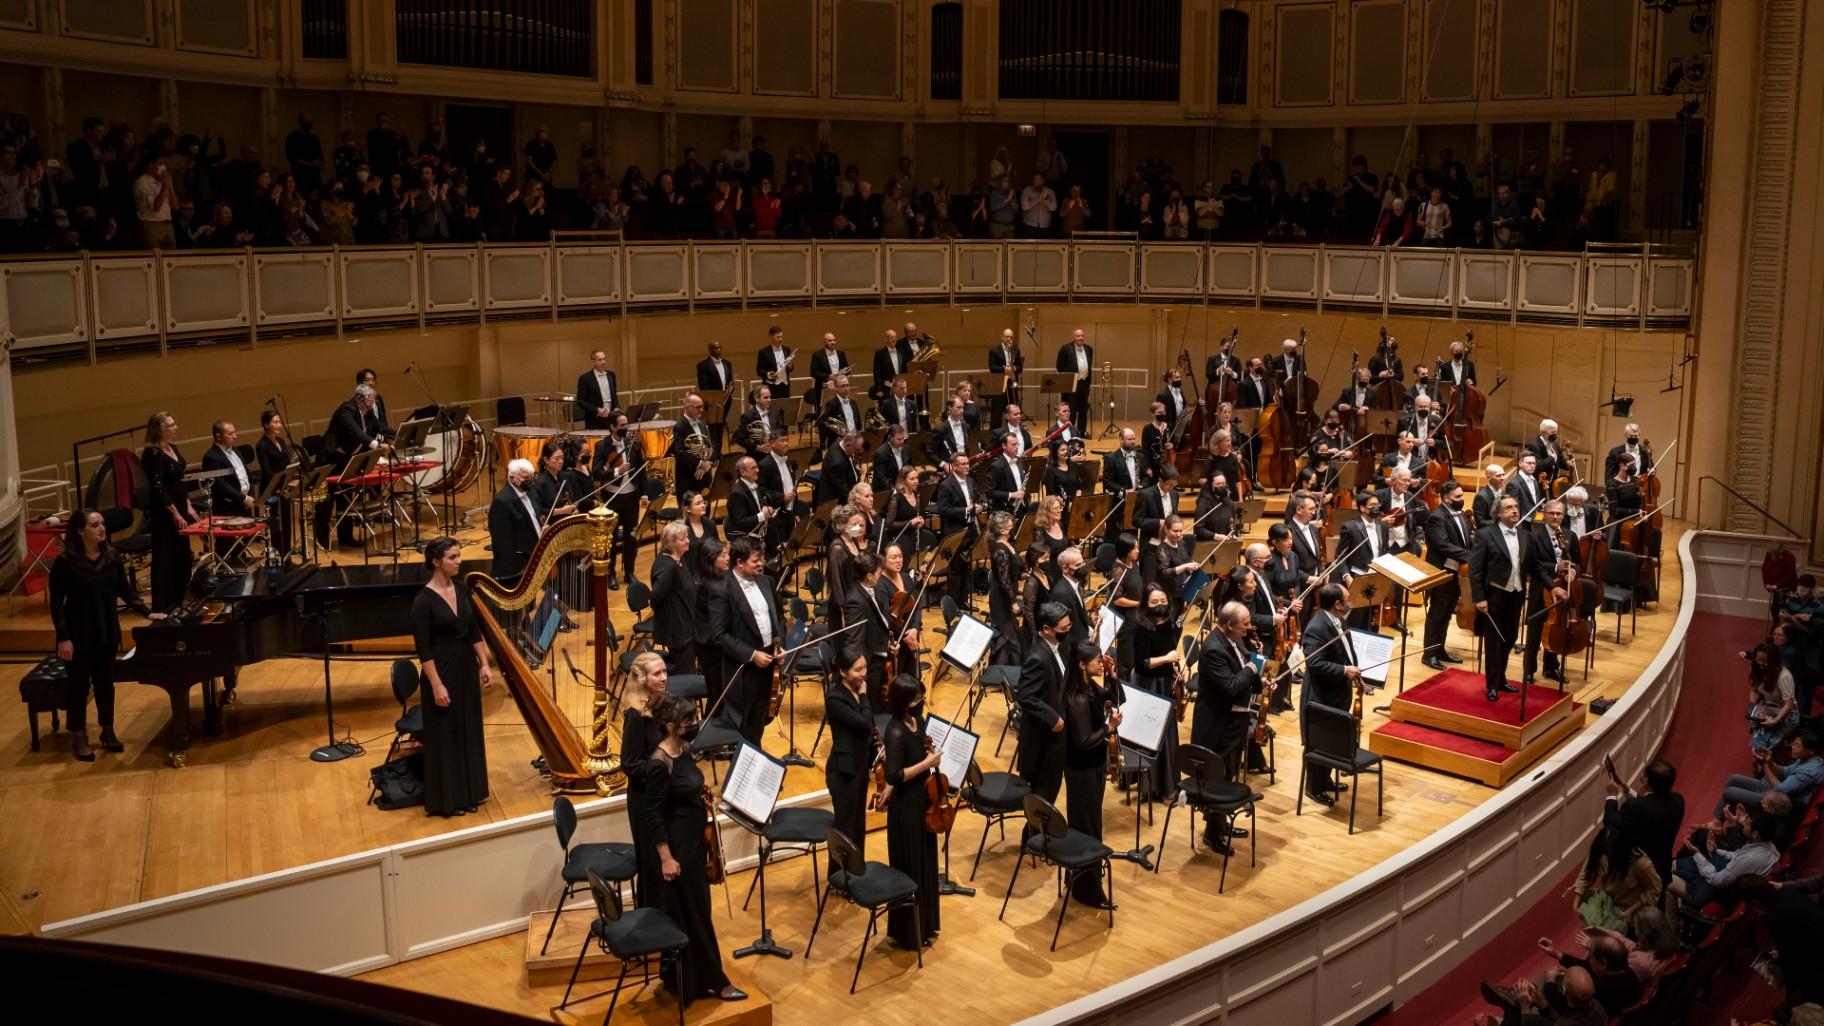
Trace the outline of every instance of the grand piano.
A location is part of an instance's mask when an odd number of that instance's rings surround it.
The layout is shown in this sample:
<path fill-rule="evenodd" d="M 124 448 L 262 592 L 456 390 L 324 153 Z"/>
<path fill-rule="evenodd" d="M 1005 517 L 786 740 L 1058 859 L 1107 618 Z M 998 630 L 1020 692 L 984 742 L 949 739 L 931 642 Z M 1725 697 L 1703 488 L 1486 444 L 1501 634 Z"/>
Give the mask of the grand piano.
<path fill-rule="evenodd" d="M 421 563 L 390 565 L 310 566 L 278 571 L 258 569 L 218 580 L 190 613 L 132 629 L 133 648 L 115 664 L 115 681 L 151 684 L 167 691 L 172 710 L 167 763 L 183 767 L 191 738 L 190 689 L 202 685 L 205 734 L 220 730 L 220 706 L 232 701 L 239 668 L 268 659 L 287 657 L 322 658 L 327 644 L 412 634 L 410 611 L 415 592 L 429 579 L 429 568 Z"/>

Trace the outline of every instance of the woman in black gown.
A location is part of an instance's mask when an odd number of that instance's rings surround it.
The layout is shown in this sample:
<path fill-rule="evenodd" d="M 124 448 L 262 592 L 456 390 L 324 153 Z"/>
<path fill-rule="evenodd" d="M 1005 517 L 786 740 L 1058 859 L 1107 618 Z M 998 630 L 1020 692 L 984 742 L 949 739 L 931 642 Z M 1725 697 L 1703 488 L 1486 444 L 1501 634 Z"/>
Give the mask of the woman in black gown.
<path fill-rule="evenodd" d="M 888 788 L 887 825 L 889 864 L 908 875 L 917 885 L 917 912 L 903 906 L 890 911 L 887 932 L 898 946 L 909 951 L 931 943 L 939 931 L 939 876 L 937 835 L 926 828 L 924 820 L 928 802 L 926 779 L 940 762 L 940 752 L 928 752 L 921 711 L 925 691 L 916 677 L 902 675 L 895 678 L 888 690 L 888 706 L 891 716 L 883 736 L 884 760 Z"/>
<path fill-rule="evenodd" d="M 1065 506 L 1062 498 L 1049 495 L 1041 501 L 1035 514 L 1034 529 L 1032 533 L 1032 544 L 1045 546 L 1048 562 L 1054 560 L 1057 554 L 1073 545 L 1065 530 Z"/>
<path fill-rule="evenodd" d="M 192 553 L 189 538 L 178 533 L 181 528 L 197 520 L 197 514 L 189 498 L 183 478 L 187 463 L 176 445 L 177 423 L 169 413 L 161 411 L 152 415 L 148 421 L 141 458 L 149 486 L 150 504 L 146 514 L 151 530 L 151 607 L 162 612 L 173 610 L 183 601 L 191 573 Z"/>
<path fill-rule="evenodd" d="M 1110 762 L 1109 737 L 1122 720 L 1119 709 L 1105 710 L 1106 703 L 1121 703 L 1120 686 L 1113 679 L 1112 664 L 1092 641 L 1080 641 L 1072 648 L 1064 686 L 1066 731 L 1064 772 L 1067 825 L 1098 840 L 1102 837 L 1103 807 Z M 1072 897 L 1091 908 L 1113 909 L 1103 889 L 1101 873 L 1079 874 L 1073 882 Z M 1098 683 L 1096 676 L 1108 672 L 1109 686 Z"/>
<path fill-rule="evenodd" d="M 865 653 L 857 653 L 854 658 L 839 667 L 838 677 L 826 689 L 826 711 L 833 741 L 826 762 L 826 782 L 835 816 L 833 826 L 859 848 L 865 849 L 869 781 L 878 748 L 875 732 L 874 709 L 868 694 L 869 658 Z M 838 868 L 832 851 L 829 864 L 832 873 Z"/>
<path fill-rule="evenodd" d="M 696 653 L 699 671 L 711 687 L 719 687 L 723 679 L 723 662 L 719 647 L 709 625 L 708 600 L 717 583 L 728 575 L 730 562 L 728 551 L 719 540 L 711 538 L 703 541 L 691 558 L 697 583 L 694 600 L 695 604 Z"/>
<path fill-rule="evenodd" d="M 843 609 L 851 590 L 857 586 L 852 562 L 866 547 L 864 513 L 847 504 L 834 507 L 831 517 L 832 536 L 829 541 L 826 569 L 826 584 L 830 626 L 833 631 L 843 626 Z"/>
<path fill-rule="evenodd" d="M 1180 635 L 1171 615 L 1170 598 L 1158 584 L 1147 584 L 1133 636 L 1135 686 L 1167 700 L 1172 698 L 1179 665 L 1177 660 Z M 1174 757 L 1179 740 L 1179 724 L 1174 716 L 1166 720 L 1158 752 L 1152 761 L 1151 771 L 1142 779 L 1142 797 L 1152 800 L 1168 800 L 1175 785 Z"/>
<path fill-rule="evenodd" d="M 919 501 L 918 488 L 919 469 L 914 466 L 906 466 L 900 470 L 877 527 L 877 535 L 883 547 L 897 541 L 903 552 L 917 552 L 934 543 L 926 540 L 929 535 Z"/>
<path fill-rule="evenodd" d="M 125 750 L 113 731 L 114 690 L 113 667 L 121 638 L 116 601 L 153 620 L 164 619 L 164 612 L 152 612 L 133 587 L 109 542 L 109 533 L 101 512 L 85 508 L 75 511 L 66 528 L 61 554 L 53 562 L 49 576 L 49 599 L 58 657 L 66 663 L 65 699 L 68 729 L 72 736 L 72 755 L 82 762 L 96 758 L 87 738 L 86 711 L 92 683 L 102 748 L 113 753 Z"/>
<path fill-rule="evenodd" d="M 1063 447 L 1054 447 L 1043 480 L 1045 495 L 1058 497 L 1066 510 L 1082 489 L 1081 480 L 1076 471 L 1067 449 Z"/>
<path fill-rule="evenodd" d="M 290 444 L 285 434 L 285 427 L 282 419 L 276 410 L 269 409 L 261 413 L 262 435 L 255 445 L 255 453 L 259 469 L 262 490 L 275 478 L 283 475 L 287 467 L 301 455 Z M 275 495 L 267 508 L 270 533 L 270 544 L 282 561 L 290 552 L 293 504 L 282 495 Z"/>
<path fill-rule="evenodd" d="M 635 695 L 623 711 L 621 766 L 627 780 L 626 805 L 631 838 L 637 852 L 641 849 L 646 825 L 644 812 L 647 793 L 646 764 L 665 732 L 654 717 L 656 707 L 667 695 L 668 671 L 664 658 L 655 652 L 642 652 L 633 659 L 629 672 Z M 643 859 L 638 862 L 636 897 L 640 905 L 653 905 L 664 889 L 656 861 Z"/>
<path fill-rule="evenodd" d="M 681 520 L 687 526 L 690 542 L 689 551 L 693 556 L 709 541 L 720 541 L 717 525 L 708 517 L 708 501 L 702 492 L 691 492 L 683 499 Z"/>
<path fill-rule="evenodd" d="M 701 725 L 695 704 L 679 696 L 666 696 L 655 705 L 653 717 L 664 732 L 643 768 L 646 777 L 643 838 L 638 854 L 644 877 L 647 863 L 654 863 L 663 882 L 652 904 L 664 910 L 690 939 L 683 954 L 681 1002 L 686 1005 L 701 996 L 715 996 L 727 1001 L 743 1000 L 748 996 L 730 983 L 722 966 L 722 957 L 713 921 L 706 859 L 711 855 L 705 835 L 709 823 L 705 780 L 690 749 L 690 739 Z M 668 971 L 663 978 L 671 986 L 678 975 Z"/>
<path fill-rule="evenodd" d="M 427 694 L 423 705 L 425 726 L 424 745 L 425 807 L 427 815 L 452 816 L 474 811 L 489 794 L 481 701 L 481 689 L 491 686 L 492 674 L 468 590 L 458 580 L 463 553 L 457 540 L 446 536 L 432 540 L 425 546 L 425 560 L 432 570 L 431 580 L 415 595 L 411 612 L 415 645 Z"/>
<path fill-rule="evenodd" d="M 1000 665 L 1018 665 L 1023 661 L 1025 648 L 1019 617 L 1024 609 L 1020 590 L 1024 567 L 1009 539 L 1014 525 L 1013 517 L 1007 512 L 994 512 L 988 520 L 990 568 L 989 619 L 995 635 L 990 663 Z"/>

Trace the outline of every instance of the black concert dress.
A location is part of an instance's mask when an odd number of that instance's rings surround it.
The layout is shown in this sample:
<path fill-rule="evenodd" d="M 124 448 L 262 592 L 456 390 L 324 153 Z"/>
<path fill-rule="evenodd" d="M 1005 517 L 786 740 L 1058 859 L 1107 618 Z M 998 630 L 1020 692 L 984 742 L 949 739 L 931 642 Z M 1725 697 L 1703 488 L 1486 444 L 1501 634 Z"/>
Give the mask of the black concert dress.
<path fill-rule="evenodd" d="M 69 730 L 75 734 L 85 731 L 88 696 L 93 685 L 98 723 L 106 731 L 114 726 L 114 665 L 121 638 L 116 602 L 121 602 L 144 616 L 152 611 L 131 586 L 120 559 L 110 552 L 95 562 L 78 553 L 64 552 L 53 562 L 49 577 L 50 609 L 57 642 L 71 641 L 73 654 L 66 668 L 65 698 Z"/>
<path fill-rule="evenodd" d="M 1147 661 L 1175 652 L 1179 644 L 1180 636 L 1178 628 L 1169 619 L 1164 625 L 1139 623 L 1134 633 L 1135 685 L 1142 690 L 1169 700 L 1173 692 L 1174 663 L 1163 663 L 1157 667 L 1146 668 Z M 1151 770 L 1143 779 L 1143 795 L 1151 800 L 1168 801 L 1175 788 L 1175 752 L 1179 742 L 1179 723 L 1174 717 L 1167 717 L 1156 755 L 1151 758 Z"/>
<path fill-rule="evenodd" d="M 167 456 L 159 447 L 149 446 L 142 450 L 141 459 L 149 485 L 150 505 L 146 512 L 151 534 L 151 608 L 165 613 L 182 604 L 192 570 L 192 552 L 189 538 L 180 534 L 178 525 L 171 516 L 168 508 L 175 506 L 188 523 L 189 506 L 186 487 L 183 478 L 187 465 L 180 450 L 173 446 L 173 456 Z"/>
<path fill-rule="evenodd" d="M 664 738 L 666 730 L 641 709 L 629 706 L 623 713 L 621 765 L 628 782 L 625 805 L 632 842 L 637 853 L 643 850 L 646 825 L 644 810 L 646 806 L 648 785 L 647 767 L 658 742 Z M 638 858 L 636 886 L 636 899 L 639 906 L 655 905 L 663 891 L 664 882 L 656 860 Z"/>
<path fill-rule="evenodd" d="M 444 599 L 428 587 L 420 589 L 412 603 L 412 619 L 416 651 L 421 664 L 434 663 L 441 683 L 450 696 L 449 706 L 439 706 L 434 699 L 427 673 L 421 693 L 425 728 L 424 745 L 425 808 L 427 815 L 452 816 L 484 801 L 489 795 L 478 662 L 473 646 L 481 640 L 467 588 L 457 584 L 455 612 Z"/>
<path fill-rule="evenodd" d="M 1103 705 L 1112 699 L 1112 693 L 1092 682 L 1072 682 L 1066 696 L 1065 809 L 1068 827 L 1101 840 L 1103 827 L 1103 808 L 1109 764 L 1107 716 Z M 1072 898 L 1094 907 L 1107 901 L 1099 873 L 1084 873 L 1077 876 L 1072 887 Z M 1081 672 L 1073 665 L 1069 671 L 1074 677 Z"/>
<path fill-rule="evenodd" d="M 883 736 L 886 779 L 892 790 L 888 804 L 887 831 L 889 864 L 907 874 L 917 884 L 917 925 L 911 908 L 898 908 L 889 912 L 888 934 L 902 949 L 911 950 L 934 939 L 939 929 L 939 876 L 937 835 L 926 828 L 924 820 L 928 802 L 926 780 L 931 770 L 906 777 L 906 768 L 926 759 L 925 732 L 909 730 L 900 718 L 889 721 Z"/>
<path fill-rule="evenodd" d="M 663 880 L 653 904 L 665 911 L 690 939 L 683 956 L 683 991 L 680 999 L 685 1004 L 729 986 L 713 921 L 706 861 L 708 851 L 705 830 L 709 816 L 703 800 L 704 777 L 688 749 L 674 759 L 658 750 L 645 762 L 645 824 L 638 854 L 643 878 L 650 869 Z M 676 879 L 664 882 L 658 846 L 666 844 L 681 869 Z M 668 966 L 664 978 L 665 986 L 676 986 L 676 970 Z"/>

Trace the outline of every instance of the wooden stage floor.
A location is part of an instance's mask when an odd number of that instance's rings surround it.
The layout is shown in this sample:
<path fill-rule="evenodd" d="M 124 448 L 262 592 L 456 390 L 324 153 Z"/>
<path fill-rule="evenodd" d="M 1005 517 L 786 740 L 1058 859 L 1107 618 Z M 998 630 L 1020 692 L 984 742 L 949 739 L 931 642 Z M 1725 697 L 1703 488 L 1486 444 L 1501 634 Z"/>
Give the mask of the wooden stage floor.
<path fill-rule="evenodd" d="M 486 736 L 493 793 L 476 816 L 432 820 L 413 810 L 384 813 L 367 804 L 367 771 L 383 757 L 398 710 L 387 683 L 388 654 L 334 663 L 337 729 L 367 744 L 368 754 L 332 764 L 312 763 L 307 754 L 325 738 L 322 673 L 315 660 L 277 660 L 247 669 L 220 735 L 195 737 L 186 769 L 166 768 L 159 736 L 170 714 L 162 691 L 139 685 L 120 685 L 116 721 L 127 750 L 84 765 L 68 756 L 68 734 L 46 732 L 42 752 L 31 753 L 22 705 L 0 732 L 0 881 L 30 924 L 35 925 L 475 825 L 547 810 L 550 791 L 528 764 L 539 753 L 503 686 L 486 693 Z M 1218 896 L 1221 859 L 1202 849 L 1190 857 L 1187 816 L 1177 815 L 1159 875 L 1116 862 L 1114 931 L 1103 914 L 1072 907 L 1055 954 L 1047 951 L 1058 905 L 1049 873 L 1025 872 L 1002 923 L 995 919 L 1014 861 L 993 836 L 970 898 L 944 897 L 942 935 L 915 972 L 911 955 L 874 942 L 854 999 L 846 991 L 865 917 L 833 901 L 812 962 L 801 954 L 816 910 L 808 863 L 796 858 L 768 869 L 770 926 L 778 942 L 799 953 L 792 960 L 744 960 L 738 969 L 772 997 L 780 1023 L 824 1023 L 865 1001 L 874 1022 L 1006 1022 L 1075 998 L 1208 944 L 1342 882 L 1436 831 L 1496 793 L 1478 783 L 1390 763 L 1384 818 L 1374 815 L 1373 779 L 1365 779 L 1355 836 L 1345 836 L 1346 803 L 1294 817 L 1299 749 L 1295 715 L 1277 715 L 1279 776 L 1260 805 L 1258 866 L 1249 867 L 1245 839 Z M 563 987 L 524 987 L 524 936 L 515 934 L 380 970 L 364 977 L 543 1017 Z M 1675 541 L 1685 527 L 1668 523 L 1661 602 L 1640 615 L 1637 634 L 1617 645 L 1611 616 L 1588 681 L 1570 676 L 1578 702 L 1621 693 L 1665 644 L 1680 593 Z M 749 876 L 732 874 L 733 914 L 717 913 L 717 928 L 725 956 L 759 934 L 758 906 L 739 908 Z M 952 877 L 966 882 L 982 821 L 964 813 L 954 830 Z M 1119 849 L 1132 843 L 1135 811 L 1111 790 L 1105 812 L 1107 841 Z M 0 630 L 45 625 L 43 598 L 0 605 Z M 801 689 L 792 722 L 802 749 L 817 732 L 822 698 Z M 990 700 L 978 715 L 986 767 L 1006 766 L 992 751 L 1005 711 Z M 589 690 L 560 679 L 561 706 L 579 725 L 588 721 Z M 788 771 L 787 795 L 822 789 L 820 768 Z M 961 695 L 954 677 L 936 688 L 929 707 L 947 711 Z M 0 682 L 10 692 L 32 660 L 0 664 Z M 561 635 L 579 666 L 590 665 L 580 636 Z M 1158 844 L 1162 808 L 1143 828 L 1143 843 Z M 625 591 L 610 593 L 615 622 L 626 626 Z M 1468 657 L 1474 645 L 1452 626 L 1451 649 Z M 1430 675 L 1415 656 L 1407 665 L 1409 683 Z M 480 532 L 467 531 L 471 558 L 484 556 Z M 577 1009 L 582 1019 L 602 1015 L 605 998 Z M 783 716 L 766 747 L 783 749 Z M 875 834 L 869 854 L 884 861 L 884 841 Z M 1373 730 L 1386 716 L 1369 711 L 1363 728 Z M 1421 609 L 1408 613 L 1416 647 Z"/>

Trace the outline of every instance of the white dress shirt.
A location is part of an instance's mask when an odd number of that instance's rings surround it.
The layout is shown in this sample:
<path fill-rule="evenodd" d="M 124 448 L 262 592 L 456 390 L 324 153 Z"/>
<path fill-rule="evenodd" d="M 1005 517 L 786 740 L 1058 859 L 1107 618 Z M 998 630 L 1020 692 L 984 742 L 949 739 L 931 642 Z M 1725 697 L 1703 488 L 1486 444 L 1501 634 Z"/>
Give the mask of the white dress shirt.
<path fill-rule="evenodd" d="M 1520 541 L 1517 528 L 1503 523 L 1500 528 L 1506 548 L 1510 557 L 1511 570 L 1507 581 L 1502 584 L 1503 589 L 1510 592 L 1518 592 L 1522 586 L 1520 570 Z"/>
<path fill-rule="evenodd" d="M 244 494 L 250 490 L 250 480 L 244 464 L 236 451 L 232 447 L 218 445 L 217 448 L 222 451 L 235 474 L 240 487 Z"/>
<path fill-rule="evenodd" d="M 528 493 L 523 489 L 515 487 L 514 490 L 525 510 L 532 525 L 537 529 L 541 524 L 540 518 Z"/>
<path fill-rule="evenodd" d="M 733 575 L 753 615 L 757 625 L 763 648 L 770 648 L 773 643 L 773 636 L 770 609 L 765 595 L 755 582 L 737 573 Z"/>
<path fill-rule="evenodd" d="M 1084 346 L 1073 344 L 1073 350 L 1078 376 L 1087 377 L 1089 373 L 1087 351 Z"/>
<path fill-rule="evenodd" d="M 614 404 L 613 400 L 612 389 L 609 383 L 607 373 L 599 370 L 593 372 L 598 387 L 598 391 L 604 410 L 612 408 Z"/>
<path fill-rule="evenodd" d="M 796 496 L 796 486 L 793 479 L 789 459 L 774 452 L 771 457 L 775 462 L 779 471 L 784 494 L 788 503 Z"/>
<path fill-rule="evenodd" d="M 1014 491 L 1025 491 L 1024 476 L 1018 457 L 1004 457 L 1010 469 L 1015 487 Z"/>

